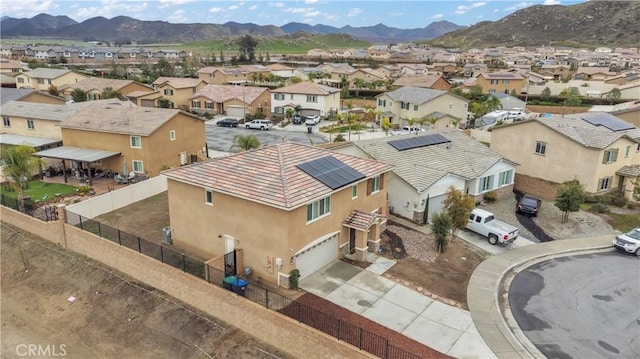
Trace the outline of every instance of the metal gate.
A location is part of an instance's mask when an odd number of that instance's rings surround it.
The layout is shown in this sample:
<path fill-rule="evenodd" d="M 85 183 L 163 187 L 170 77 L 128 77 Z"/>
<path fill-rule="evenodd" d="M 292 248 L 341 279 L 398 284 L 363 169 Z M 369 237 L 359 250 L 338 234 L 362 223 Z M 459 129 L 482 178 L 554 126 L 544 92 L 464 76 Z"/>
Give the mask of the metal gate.
<path fill-rule="evenodd" d="M 236 261 L 236 250 L 234 250 L 224 255 L 224 259 L 225 277 L 230 276 L 234 276 L 237 274 Z"/>

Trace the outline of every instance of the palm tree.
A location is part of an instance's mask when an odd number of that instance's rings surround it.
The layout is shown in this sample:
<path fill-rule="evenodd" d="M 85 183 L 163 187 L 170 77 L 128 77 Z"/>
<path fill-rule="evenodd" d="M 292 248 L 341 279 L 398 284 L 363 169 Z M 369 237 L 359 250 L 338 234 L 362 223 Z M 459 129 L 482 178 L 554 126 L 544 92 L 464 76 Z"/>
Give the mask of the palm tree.
<path fill-rule="evenodd" d="M 103 99 L 117 98 L 121 100 L 126 99 L 119 90 L 115 90 L 111 87 L 107 87 L 103 89 L 101 93 L 100 98 Z"/>
<path fill-rule="evenodd" d="M 251 134 L 247 135 L 236 135 L 234 138 L 234 144 L 231 146 L 230 151 L 236 147 L 239 151 L 247 151 L 259 148 L 260 144 L 259 140 L 256 135 Z"/>
<path fill-rule="evenodd" d="M 7 146 L 2 149 L 1 157 L 4 163 L 3 174 L 8 180 L 12 188 L 16 191 L 17 195 L 18 207 L 21 212 L 24 212 L 24 186 L 28 180 L 32 177 L 34 173 L 40 171 L 43 164 L 43 160 L 33 155 L 36 151 L 33 147 L 22 145 L 16 146 Z"/>
<path fill-rule="evenodd" d="M 484 102 L 486 106 L 487 112 L 491 112 L 502 108 L 502 105 L 498 97 L 491 95 L 489 95 L 485 102 Z"/>
<path fill-rule="evenodd" d="M 87 101 L 87 93 L 81 89 L 77 88 L 76 88 L 71 92 L 71 96 L 74 102 L 83 102 Z"/>

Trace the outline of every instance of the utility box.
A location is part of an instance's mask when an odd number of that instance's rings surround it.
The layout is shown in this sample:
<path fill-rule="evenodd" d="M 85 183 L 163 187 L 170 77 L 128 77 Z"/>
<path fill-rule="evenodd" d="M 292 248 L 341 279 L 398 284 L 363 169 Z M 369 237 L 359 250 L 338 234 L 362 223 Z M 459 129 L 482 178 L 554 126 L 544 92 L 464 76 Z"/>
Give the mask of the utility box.
<path fill-rule="evenodd" d="M 170 226 L 163 228 L 163 241 L 168 244 L 172 244 L 172 227 Z"/>

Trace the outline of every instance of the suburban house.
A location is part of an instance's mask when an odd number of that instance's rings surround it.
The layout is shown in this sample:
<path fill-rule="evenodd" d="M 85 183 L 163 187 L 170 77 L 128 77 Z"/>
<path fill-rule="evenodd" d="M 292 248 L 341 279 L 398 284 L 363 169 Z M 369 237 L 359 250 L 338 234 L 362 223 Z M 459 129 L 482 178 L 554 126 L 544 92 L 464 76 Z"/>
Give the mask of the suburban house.
<path fill-rule="evenodd" d="M 466 119 L 468 108 L 468 101 L 463 98 L 446 91 L 406 86 L 390 92 L 386 92 L 376 96 L 376 111 L 383 115 L 378 115 L 377 121 L 382 117 L 388 117 L 393 128 L 400 128 L 409 124 L 410 121 L 417 121 L 424 119 L 437 117 L 438 121 L 433 126 L 433 128 L 444 128 L 456 122 Z"/>
<path fill-rule="evenodd" d="M 268 76 L 272 73 L 268 68 L 262 65 L 243 65 L 245 66 L 231 67 L 205 67 L 199 70 L 198 71 L 198 79 L 204 81 L 208 84 L 225 85 L 230 85 L 228 84 L 236 85 L 245 84 L 251 81 L 256 77 L 263 76 Z"/>
<path fill-rule="evenodd" d="M 88 77 L 88 76 L 77 73 L 69 70 L 44 68 L 39 68 L 21 73 L 15 76 L 17 88 L 32 88 L 38 91 L 48 92 L 50 87 L 53 86 L 57 88 L 60 88 L 65 85 L 73 85 Z"/>
<path fill-rule="evenodd" d="M 271 112 L 275 114 L 285 114 L 287 109 L 297 109 L 300 114 L 305 116 L 312 115 L 328 116 L 333 113 L 337 113 L 340 108 L 340 90 L 332 87 L 307 81 L 271 90 L 272 95 L 271 104 Z"/>
<path fill-rule="evenodd" d="M 539 74 L 547 78 L 554 80 L 570 80 L 572 72 L 570 67 L 571 66 L 567 65 L 543 64 L 538 71 Z"/>
<path fill-rule="evenodd" d="M 608 67 L 579 67 L 574 74 L 574 79 L 578 80 L 595 81 L 603 81 L 609 77 L 615 76 L 616 74 L 615 72 L 611 72 Z"/>
<path fill-rule="evenodd" d="M 430 222 L 434 213 L 440 213 L 448 190 L 451 186 L 472 196 L 478 202 L 482 200 L 485 193 L 494 192 L 500 197 L 512 192 L 516 164 L 480 142 L 455 129 L 439 131 L 430 131 L 413 134 L 386 137 L 369 140 L 332 144 L 331 151 L 382 161 L 394 166 L 387 179 L 390 212 L 422 224 L 427 210 L 426 220 Z"/>
<path fill-rule="evenodd" d="M 182 110 L 187 110 L 189 107 L 189 100 L 193 94 L 205 87 L 207 83 L 203 80 L 191 78 L 163 77 L 158 77 L 152 84 L 154 89 L 162 94 L 162 99 L 156 101 L 166 101 L 169 108 L 178 108 Z M 154 96 L 150 94 L 147 96 Z"/>
<path fill-rule="evenodd" d="M 0 103 L 3 105 L 10 101 L 14 101 L 38 103 L 49 104 L 56 104 L 60 105 L 65 103 L 67 101 L 65 99 L 60 97 L 51 95 L 47 93 L 38 92 L 32 89 L 25 89 L 27 88 L 20 89 L 12 88 L 0 87 Z"/>
<path fill-rule="evenodd" d="M 248 86 L 220 85 L 207 85 L 189 98 L 189 111 L 201 113 L 220 114 L 224 114 L 231 117 L 244 118 L 248 115 L 262 114 L 263 117 L 270 117 L 271 113 L 271 98 L 269 88 Z"/>
<path fill-rule="evenodd" d="M 133 172 L 138 175 L 151 177 L 156 176 L 163 170 L 206 159 L 205 124 L 201 118 L 176 109 L 139 107 L 129 102 L 105 102 L 87 102 L 89 106 L 60 122 L 63 146 L 39 152 L 37 156 L 61 160 L 66 168 L 89 170 L 88 167 L 127 174 Z"/>
<path fill-rule="evenodd" d="M 204 258 L 210 258 L 213 266 L 233 275 L 236 268 L 244 274 L 250 273 L 267 281 L 287 287 L 290 270 L 298 269 L 302 279 L 330 262 L 349 254 L 363 262 L 367 251 L 377 252 L 380 242 L 380 235 L 388 213 L 387 200 L 387 174 L 391 166 L 381 162 L 333 152 L 316 147 L 290 142 L 284 142 L 163 172 L 167 179 L 170 218 L 173 242 L 177 247 Z M 230 262 L 228 253 L 235 253 L 235 259 Z M 233 265 L 234 271 L 227 270 Z"/>
<path fill-rule="evenodd" d="M 149 92 L 154 90 L 151 87 L 131 80 L 107 79 L 108 78 L 89 77 L 74 84 L 64 85 L 58 88 L 61 95 L 68 99 L 72 99 L 72 94 L 74 90 L 78 89 L 85 92 L 89 101 L 102 99 L 102 94 L 104 90 L 109 88 L 113 91 L 117 91 L 124 96 L 136 91 L 144 91 Z"/>
<path fill-rule="evenodd" d="M 617 190 L 624 192 L 627 198 L 631 198 L 634 186 L 638 186 L 637 177 L 628 174 L 640 171 L 640 129 L 607 113 L 588 112 L 572 115 L 537 118 L 493 128 L 491 148 L 509 157 L 520 164 L 514 186 L 519 190 L 546 198 L 555 198 L 556 184 L 576 179 L 584 186 L 585 191 L 592 194 L 599 194 Z"/>
<path fill-rule="evenodd" d="M 524 77 L 517 73 L 507 72 L 493 72 L 491 73 L 482 73 L 476 76 L 476 85 L 481 87 L 483 93 L 503 93 L 510 94 L 513 92 L 519 94 L 526 90 L 527 85 Z"/>
<path fill-rule="evenodd" d="M 0 73 L 4 74 L 13 75 L 24 72 L 24 67 L 27 65 L 23 66 L 22 62 L 21 62 L 17 60 L 12 60 L 4 58 L 0 58 Z"/>
<path fill-rule="evenodd" d="M 410 86 L 415 87 L 428 88 L 437 90 L 448 91 L 451 89 L 451 83 L 442 76 L 440 75 L 416 74 L 404 74 L 397 79 L 393 82 L 393 86 L 403 87 L 404 86 Z"/>

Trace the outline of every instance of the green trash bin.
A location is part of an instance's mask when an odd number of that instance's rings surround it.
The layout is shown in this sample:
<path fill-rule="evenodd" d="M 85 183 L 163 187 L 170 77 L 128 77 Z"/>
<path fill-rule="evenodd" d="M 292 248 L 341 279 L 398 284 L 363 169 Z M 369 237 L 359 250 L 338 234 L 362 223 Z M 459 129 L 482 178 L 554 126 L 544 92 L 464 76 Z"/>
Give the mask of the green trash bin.
<path fill-rule="evenodd" d="M 224 278 L 223 279 L 223 288 L 224 288 L 231 291 L 233 286 L 237 280 L 238 279 L 234 276 L 228 276 Z"/>

